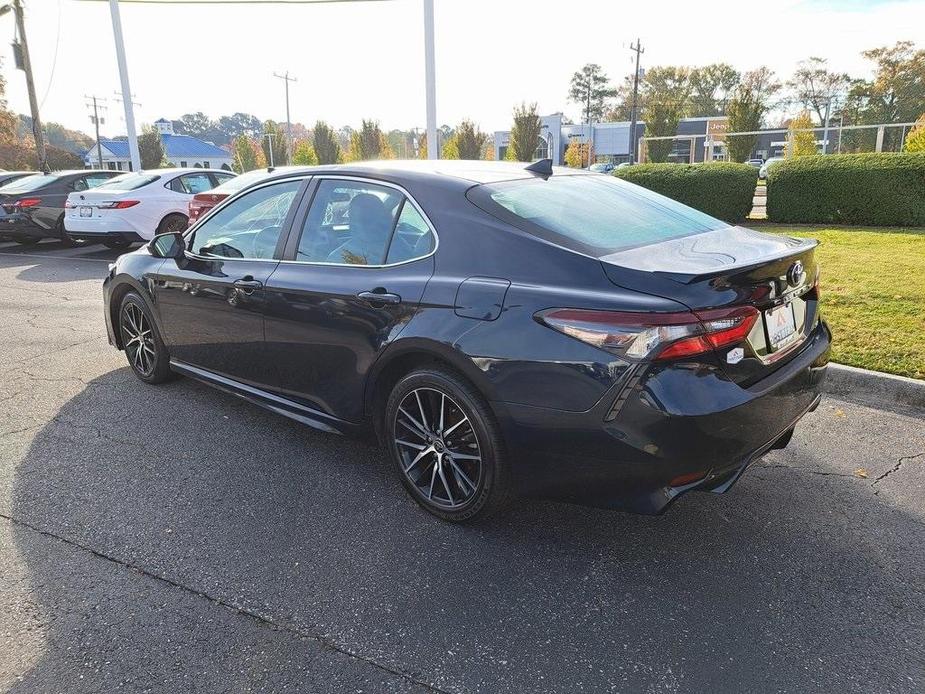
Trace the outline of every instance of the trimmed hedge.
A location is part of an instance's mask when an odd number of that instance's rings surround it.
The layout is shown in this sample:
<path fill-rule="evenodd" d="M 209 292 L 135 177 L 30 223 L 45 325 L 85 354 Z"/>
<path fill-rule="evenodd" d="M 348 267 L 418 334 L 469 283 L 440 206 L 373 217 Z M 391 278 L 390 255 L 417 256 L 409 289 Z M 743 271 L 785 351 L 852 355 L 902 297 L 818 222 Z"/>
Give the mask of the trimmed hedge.
<path fill-rule="evenodd" d="M 868 153 L 864 154 L 820 155 L 797 157 L 780 162 L 769 168 L 767 184 L 767 214 L 770 221 L 788 223 L 810 223 L 888 226 L 925 226 L 925 153 Z"/>
<path fill-rule="evenodd" d="M 614 175 L 620 178 L 671 198 L 696 209 L 728 222 L 742 221 L 751 211 L 757 181 L 758 169 L 745 164 L 716 162 L 714 163 L 691 164 L 656 163 L 636 165 L 615 170 Z"/>

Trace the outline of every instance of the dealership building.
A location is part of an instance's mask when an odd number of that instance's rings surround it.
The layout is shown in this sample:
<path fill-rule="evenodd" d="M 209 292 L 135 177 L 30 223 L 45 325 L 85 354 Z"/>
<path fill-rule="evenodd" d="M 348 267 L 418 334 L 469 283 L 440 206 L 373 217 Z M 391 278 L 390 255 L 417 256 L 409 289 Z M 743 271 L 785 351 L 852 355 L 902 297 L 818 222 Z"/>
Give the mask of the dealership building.
<path fill-rule="evenodd" d="M 557 165 L 564 163 L 565 151 L 571 142 L 587 143 L 590 139 L 596 161 L 607 161 L 616 164 L 630 160 L 630 121 L 586 124 L 566 124 L 562 113 L 540 117 L 541 133 L 534 158 L 549 158 Z M 682 163 L 727 160 L 727 151 L 724 140 L 728 119 L 724 116 L 686 118 L 680 119 L 668 161 Z M 782 155 L 786 142 L 786 131 L 779 129 L 765 129 L 759 132 L 751 157 L 763 159 Z M 494 146 L 496 159 L 504 159 L 510 144 L 510 131 L 495 131 Z M 645 137 L 645 123 L 639 122 L 636 126 L 635 140 L 637 147 L 637 160 L 645 160 L 645 151 L 639 156 L 640 139 Z M 827 134 L 829 152 L 835 151 L 838 143 L 838 130 L 830 127 Z M 817 142 L 821 147 L 825 134 L 820 127 L 815 131 Z"/>

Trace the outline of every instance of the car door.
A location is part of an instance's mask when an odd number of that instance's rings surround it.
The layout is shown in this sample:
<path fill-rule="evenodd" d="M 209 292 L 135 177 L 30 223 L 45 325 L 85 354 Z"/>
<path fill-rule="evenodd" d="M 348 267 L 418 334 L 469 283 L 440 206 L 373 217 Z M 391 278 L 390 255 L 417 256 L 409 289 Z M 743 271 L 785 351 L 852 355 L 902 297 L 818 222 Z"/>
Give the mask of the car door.
<path fill-rule="evenodd" d="M 355 423 L 362 418 L 366 374 L 381 352 L 395 338 L 414 315 L 427 282 L 433 273 L 436 236 L 422 209 L 397 185 L 348 177 L 321 177 L 314 180 L 290 233 L 283 262 L 267 283 L 266 334 L 268 355 L 279 368 L 278 392 L 330 415 Z"/>
<path fill-rule="evenodd" d="M 295 205 L 306 179 L 293 178 L 266 183 L 230 201 L 214 214 L 192 229 L 187 236 L 187 252 L 180 259 L 166 259 L 154 279 L 154 295 L 163 326 L 164 336 L 172 359 L 258 387 L 270 385 L 274 378 L 264 352 L 264 331 L 265 285 L 279 263 L 281 241 L 294 213 Z"/>

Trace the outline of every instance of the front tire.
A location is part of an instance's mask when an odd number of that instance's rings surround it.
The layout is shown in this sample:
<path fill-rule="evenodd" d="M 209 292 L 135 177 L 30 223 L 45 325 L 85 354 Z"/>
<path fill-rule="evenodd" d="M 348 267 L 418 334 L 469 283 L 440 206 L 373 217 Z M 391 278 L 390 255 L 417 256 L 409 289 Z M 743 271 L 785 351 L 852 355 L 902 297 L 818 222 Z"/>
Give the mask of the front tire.
<path fill-rule="evenodd" d="M 13 240 L 18 244 L 24 246 L 34 246 L 38 244 L 41 240 L 40 238 L 32 237 L 30 238 L 17 238 Z"/>
<path fill-rule="evenodd" d="M 498 511 L 506 505 L 510 492 L 510 475 L 499 428 L 487 403 L 472 385 L 452 371 L 435 368 L 412 372 L 395 385 L 386 404 L 383 430 L 391 459 L 403 485 L 415 501 L 427 511 L 444 520 L 456 522 L 480 520 Z"/>
<path fill-rule="evenodd" d="M 140 296 L 134 292 L 130 292 L 123 298 L 119 312 L 119 327 L 123 348 L 132 371 L 141 380 L 150 384 L 158 384 L 171 378 L 172 374 L 169 365 L 169 354 L 162 340 L 149 310 Z"/>

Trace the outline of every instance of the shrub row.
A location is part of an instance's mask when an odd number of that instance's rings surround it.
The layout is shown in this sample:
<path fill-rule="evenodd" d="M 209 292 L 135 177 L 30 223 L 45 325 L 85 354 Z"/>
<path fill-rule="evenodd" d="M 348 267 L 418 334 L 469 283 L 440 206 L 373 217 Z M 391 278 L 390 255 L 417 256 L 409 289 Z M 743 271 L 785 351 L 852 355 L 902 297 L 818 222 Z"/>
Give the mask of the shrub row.
<path fill-rule="evenodd" d="M 767 213 L 770 221 L 790 223 L 834 223 L 855 225 L 906 226 L 925 225 L 925 153 L 870 153 L 866 154 L 824 155 L 797 157 L 780 162 L 769 168 L 767 186 Z"/>
<path fill-rule="evenodd" d="M 616 169 L 613 175 L 676 200 L 708 214 L 728 222 L 740 222 L 750 213 L 757 180 L 758 170 L 750 165 L 731 163 L 675 164 L 671 163 L 654 163 Z"/>

